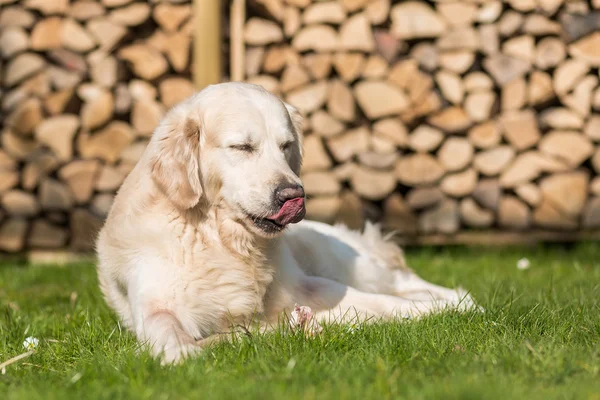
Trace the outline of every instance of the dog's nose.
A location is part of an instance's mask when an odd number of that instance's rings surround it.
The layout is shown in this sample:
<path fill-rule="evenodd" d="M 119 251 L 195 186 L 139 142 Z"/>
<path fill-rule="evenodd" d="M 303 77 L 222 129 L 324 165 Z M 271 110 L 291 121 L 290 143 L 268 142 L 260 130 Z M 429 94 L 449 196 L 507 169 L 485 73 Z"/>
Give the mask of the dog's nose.
<path fill-rule="evenodd" d="M 275 198 L 282 204 L 289 200 L 297 198 L 304 198 L 305 194 L 303 187 L 297 184 L 284 183 L 278 186 L 275 191 Z"/>

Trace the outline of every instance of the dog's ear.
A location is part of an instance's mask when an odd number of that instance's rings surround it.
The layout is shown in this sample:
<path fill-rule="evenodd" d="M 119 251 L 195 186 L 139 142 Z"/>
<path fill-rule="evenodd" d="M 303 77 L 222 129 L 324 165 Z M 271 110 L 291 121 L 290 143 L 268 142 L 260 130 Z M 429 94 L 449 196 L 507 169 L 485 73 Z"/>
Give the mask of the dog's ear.
<path fill-rule="evenodd" d="M 289 114 L 293 129 L 296 135 L 298 145 L 296 149 L 294 149 L 291 160 L 291 167 L 295 174 L 299 175 L 302 163 L 303 153 L 303 126 L 304 118 L 297 108 L 289 104 L 284 102 L 284 104 Z"/>
<path fill-rule="evenodd" d="M 150 166 L 152 178 L 161 191 L 178 207 L 182 209 L 188 209 L 193 207 L 199 202 L 203 192 L 201 183 L 199 165 L 199 156 L 201 128 L 200 122 L 190 117 L 179 118 L 180 116 L 173 115 L 165 120 L 158 129 L 153 138 L 154 151 L 150 160 Z"/>

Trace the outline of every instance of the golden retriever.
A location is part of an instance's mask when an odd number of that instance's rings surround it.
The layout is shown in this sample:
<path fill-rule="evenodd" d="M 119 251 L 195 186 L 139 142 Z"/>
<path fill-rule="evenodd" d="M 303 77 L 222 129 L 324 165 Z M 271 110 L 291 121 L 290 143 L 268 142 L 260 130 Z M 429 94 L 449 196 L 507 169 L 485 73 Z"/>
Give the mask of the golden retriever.
<path fill-rule="evenodd" d="M 302 118 L 299 112 L 259 86 L 242 83 L 225 83 L 208 87 L 170 110 L 155 131 L 141 159 L 120 188 L 97 243 L 99 281 L 105 298 L 126 326 L 165 363 L 176 362 L 194 353 L 232 326 L 259 319 L 265 327 L 293 310 L 296 303 L 311 308 L 314 320 L 332 319 L 341 322 L 357 317 L 391 318 L 416 316 L 448 307 L 468 309 L 476 305 L 464 291 L 448 289 L 426 282 L 405 266 L 402 249 L 385 239 L 375 225 L 367 224 L 363 233 L 336 226 L 302 220 L 305 214 L 305 195 L 299 175 L 302 158 Z"/>

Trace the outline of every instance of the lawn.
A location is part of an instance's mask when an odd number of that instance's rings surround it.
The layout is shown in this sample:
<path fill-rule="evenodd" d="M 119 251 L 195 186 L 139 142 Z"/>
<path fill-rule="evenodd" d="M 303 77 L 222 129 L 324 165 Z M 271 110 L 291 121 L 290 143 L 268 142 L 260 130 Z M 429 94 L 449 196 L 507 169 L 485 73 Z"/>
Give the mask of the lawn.
<path fill-rule="evenodd" d="M 525 398 L 600 399 L 600 245 L 585 243 L 574 247 L 550 246 L 522 249 L 411 249 L 407 254 L 410 265 L 424 277 L 434 282 L 450 286 L 460 284 L 471 290 L 478 302 L 486 308 L 486 313 L 445 313 L 416 321 L 387 323 L 350 328 L 346 326 L 328 326 L 321 336 L 312 339 L 279 333 L 242 339 L 232 344 L 221 344 L 180 366 L 164 368 L 145 354 L 138 352 L 134 338 L 120 328 L 114 316 L 104 304 L 99 292 L 93 266 L 39 267 L 5 263 L 0 266 L 0 303 L 4 312 L 0 319 L 0 362 L 24 352 L 23 342 L 29 335 L 40 339 L 34 355 L 8 367 L 0 379 L 0 399 L 40 399 L 149 398 L 153 399 L 214 398 L 356 399 L 421 398 L 468 399 Z M 530 268 L 522 271 L 515 266 L 522 256 L 530 259 Z"/>

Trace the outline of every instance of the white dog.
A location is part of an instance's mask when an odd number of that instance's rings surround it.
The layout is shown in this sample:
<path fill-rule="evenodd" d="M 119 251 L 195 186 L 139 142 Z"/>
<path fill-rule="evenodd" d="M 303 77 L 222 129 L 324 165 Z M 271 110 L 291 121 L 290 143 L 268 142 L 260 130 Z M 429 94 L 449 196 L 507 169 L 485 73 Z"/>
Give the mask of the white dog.
<path fill-rule="evenodd" d="M 208 87 L 172 109 L 156 129 L 143 156 L 121 187 L 97 242 L 100 284 L 107 301 L 126 325 L 165 362 L 174 362 L 197 351 L 232 326 L 258 319 L 265 324 L 276 322 L 281 315 L 294 309 L 295 304 L 309 307 L 317 320 L 328 318 L 343 321 L 357 317 L 417 316 L 446 307 L 471 308 L 475 304 L 466 293 L 437 286 L 423 280 L 406 267 L 401 249 L 383 238 L 378 228 L 368 223 L 363 233 L 315 222 L 303 221 L 305 196 L 299 176 L 302 156 L 301 117 L 297 110 L 258 86 L 240 83 L 227 83 Z"/>

